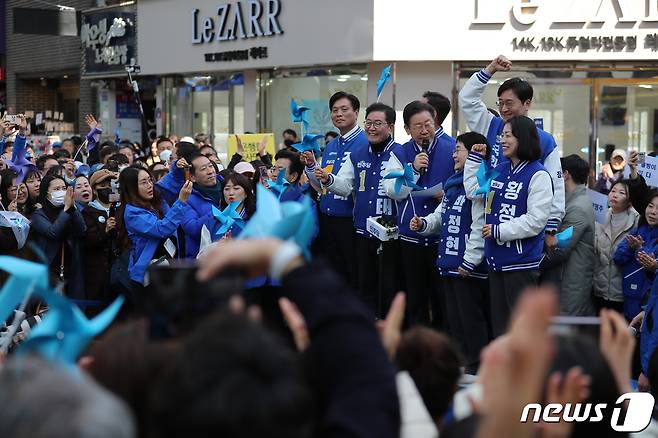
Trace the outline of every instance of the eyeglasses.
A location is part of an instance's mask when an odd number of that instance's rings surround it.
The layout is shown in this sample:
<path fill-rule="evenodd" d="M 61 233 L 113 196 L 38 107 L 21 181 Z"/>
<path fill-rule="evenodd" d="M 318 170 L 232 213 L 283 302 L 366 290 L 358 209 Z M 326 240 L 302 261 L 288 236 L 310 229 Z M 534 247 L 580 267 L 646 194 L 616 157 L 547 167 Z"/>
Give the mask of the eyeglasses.
<path fill-rule="evenodd" d="M 387 125 L 387 123 L 383 121 L 378 120 L 374 121 L 366 120 L 364 124 L 365 128 L 369 128 L 374 127 L 375 129 L 379 129 L 383 126 Z"/>
<path fill-rule="evenodd" d="M 500 108 L 506 107 L 509 108 L 517 104 L 517 102 L 521 102 L 520 101 L 508 100 L 497 100 L 496 102 L 496 106 Z"/>
<path fill-rule="evenodd" d="M 433 123 L 429 121 L 423 124 L 419 123 L 411 125 L 412 130 L 418 131 L 422 131 L 424 129 L 429 131 L 433 131 L 434 127 Z"/>

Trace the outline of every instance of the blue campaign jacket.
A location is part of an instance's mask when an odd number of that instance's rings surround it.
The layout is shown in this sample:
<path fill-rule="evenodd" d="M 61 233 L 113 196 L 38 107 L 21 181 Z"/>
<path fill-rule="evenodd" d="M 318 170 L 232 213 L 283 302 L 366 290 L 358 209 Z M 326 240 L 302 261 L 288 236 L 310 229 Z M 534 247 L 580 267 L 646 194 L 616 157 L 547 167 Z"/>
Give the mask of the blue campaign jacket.
<path fill-rule="evenodd" d="M 205 197 L 194 188 L 188 200 L 183 219 L 181 224 L 185 235 L 185 242 L 186 258 L 196 258 L 200 247 L 201 231 L 204 224 L 211 230 L 207 225 L 216 222 L 212 212 L 213 201 Z"/>
<path fill-rule="evenodd" d="M 182 222 L 187 204 L 177 200 L 170 209 L 165 203 L 162 204 L 164 217 L 159 220 L 154 212 L 129 204 L 125 207 L 124 219 L 127 232 L 131 245 L 128 270 L 131 280 L 142 283 L 147 269 L 161 240 L 175 235 L 178 227 Z"/>
<path fill-rule="evenodd" d="M 354 170 L 354 225 L 356 233 L 368 238 L 375 238 L 366 230 L 366 222 L 369 217 L 385 215 L 396 215 L 397 213 L 394 201 L 388 197 L 383 186 L 383 174 L 392 150 L 401 146 L 392 139 L 380 153 L 373 152 L 370 146 L 356 150 L 350 154 L 350 160 Z"/>
<path fill-rule="evenodd" d="M 331 141 L 326 147 L 322 156 L 321 167 L 333 166 L 330 173 L 336 175 L 340 169 L 342 164 L 349 156 L 349 154 L 360 149 L 368 147 L 368 141 L 363 129 L 357 126 L 357 129 L 349 134 L 346 138 L 340 136 Z M 354 204 L 352 195 L 346 198 L 332 193 L 327 193 L 320 198 L 320 212 L 329 216 L 348 217 L 352 217 Z"/>
<path fill-rule="evenodd" d="M 652 355 L 658 346 L 658 315 L 656 306 L 658 302 L 658 282 L 654 282 L 652 286 L 645 310 L 642 326 L 640 332 L 640 354 L 642 371 L 647 377 L 649 362 Z"/>
<path fill-rule="evenodd" d="M 485 239 L 485 256 L 490 267 L 495 271 L 508 271 L 537 269 L 543 256 L 544 240 L 544 230 L 532 237 L 518 239 L 507 242 L 500 242 L 497 227 L 498 225 L 523 215 L 528 212 L 528 203 L 529 187 L 533 176 L 538 172 L 544 172 L 548 173 L 539 161 L 527 162 L 521 162 L 513 169 L 510 162 L 506 161 L 495 168 L 500 173 L 491 183 L 491 189 L 488 194 L 485 205 L 485 224 L 492 224 L 492 238 Z"/>
<path fill-rule="evenodd" d="M 655 273 L 648 272 L 637 262 L 636 258 L 638 251 L 643 251 L 649 254 L 655 253 L 658 254 L 658 227 L 651 227 L 648 225 L 642 225 L 637 230 L 633 230 L 629 235 L 636 236 L 641 236 L 644 242 L 643 247 L 636 251 L 630 248 L 627 240 L 623 239 L 619 245 L 613 257 L 614 262 L 622 268 L 622 286 L 624 298 L 624 315 L 629 320 L 636 316 L 641 310 L 641 304 L 644 296 L 649 293 L 655 277 Z"/>
<path fill-rule="evenodd" d="M 450 176 L 444 186 L 444 198 L 442 203 L 439 251 L 437 262 L 439 273 L 444 276 L 460 277 L 458 269 L 465 262 L 464 257 L 467 243 L 471 233 L 472 217 L 472 201 L 467 198 L 463 182 L 463 171 Z M 470 276 L 474 278 L 487 279 L 487 264 L 484 260 L 478 266 L 471 270 Z"/>
<path fill-rule="evenodd" d="M 426 173 L 420 176 L 416 184 L 424 189 L 430 188 L 440 183 L 445 183 L 448 178 L 454 174 L 454 162 L 452 157 L 455 147 L 455 139 L 445 133 L 439 132 L 435 137 L 428 150 L 430 165 Z M 438 200 L 432 197 L 418 196 L 409 196 L 405 199 L 397 202 L 397 221 L 401 240 L 426 246 L 438 244 L 438 236 L 431 236 L 423 237 L 416 232 L 410 230 L 409 225 L 415 211 L 416 216 L 421 217 L 426 216 L 435 211 L 439 204 Z M 392 152 L 403 166 L 407 163 L 413 163 L 415 158 L 422 150 L 413 139 L 408 142 L 396 148 Z"/>

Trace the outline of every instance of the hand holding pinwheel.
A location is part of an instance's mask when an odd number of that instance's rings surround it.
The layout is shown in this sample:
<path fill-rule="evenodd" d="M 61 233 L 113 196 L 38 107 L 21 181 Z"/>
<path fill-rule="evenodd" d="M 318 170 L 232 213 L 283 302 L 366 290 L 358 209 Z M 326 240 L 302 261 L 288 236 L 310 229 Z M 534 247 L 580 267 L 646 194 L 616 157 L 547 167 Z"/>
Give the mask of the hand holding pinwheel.
<path fill-rule="evenodd" d="M 403 185 L 415 190 L 422 190 L 422 188 L 415 183 L 414 172 L 413 168 L 411 163 L 407 163 L 403 169 L 391 171 L 386 176 L 385 174 L 384 179 L 395 179 L 395 186 L 394 186 L 396 194 L 399 194 L 401 189 Z"/>

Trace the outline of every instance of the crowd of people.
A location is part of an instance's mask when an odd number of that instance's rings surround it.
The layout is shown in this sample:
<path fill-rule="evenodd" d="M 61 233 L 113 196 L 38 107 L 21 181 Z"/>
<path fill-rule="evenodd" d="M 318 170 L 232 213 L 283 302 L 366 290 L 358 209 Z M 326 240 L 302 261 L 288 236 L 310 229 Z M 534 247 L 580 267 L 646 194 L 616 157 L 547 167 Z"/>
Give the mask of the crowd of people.
<path fill-rule="evenodd" d="M 527 116 L 533 100 L 533 86 L 521 77 L 508 78 L 498 87 L 497 111 L 481 100 L 494 73 L 511 71 L 512 62 L 501 55 L 471 77 L 459 93 L 459 107 L 470 130 L 452 139 L 441 126 L 451 110 L 450 98 L 431 90 L 405 106 L 402 115 L 409 142 L 395 143 L 396 110 L 380 101 L 363 108 L 357 96 L 338 90 L 327 102 L 336 131 L 326 133 L 321 150 L 302 149 L 296 131 L 287 129 L 273 158 L 261 142 L 256 159 L 247 163 L 239 136 L 238 150 L 224 166 L 208 137 L 161 136 L 146 150 L 130 142 L 100 142 L 104 128 L 92 115 L 87 116 L 88 135 L 65 140 L 40 156 L 28 145 L 24 115 L 14 125 L 4 120 L 0 180 L 0 253 L 47 264 L 51 283 L 91 318 L 121 295 L 127 299 L 114 324 L 87 349 L 76 365 L 89 377 L 75 376 L 42 358 L 16 355 L 32 327 L 48 316 L 48 308 L 38 301 L 26 307 L 28 324 L 16 335 L 0 372 L 0 398 L 9 409 L 0 412 L 0 431 L 12 436 L 277 437 L 346 436 L 372 437 L 501 436 L 608 436 L 616 400 L 623 393 L 658 389 L 657 301 L 658 189 L 649 188 L 638 170 L 638 152 L 613 150 L 599 178 L 580 155 L 561 156 L 555 139 Z M 240 239 L 245 226 L 258 215 L 264 191 L 272 191 L 279 203 L 309 209 L 313 224 L 309 242 L 283 241 L 277 235 Z M 606 403 L 602 422 L 521 422 L 523 409 L 529 403 Z M 576 331 L 553 333 L 551 317 L 597 317 L 598 338 Z M 588 185 L 608 195 L 609 207 L 604 223 L 596 223 Z M 386 230 L 386 239 L 371 232 L 376 222 Z M 643 434 L 656 434 L 658 423 L 652 422 Z M 363 127 L 356 122 L 363 110 Z"/>

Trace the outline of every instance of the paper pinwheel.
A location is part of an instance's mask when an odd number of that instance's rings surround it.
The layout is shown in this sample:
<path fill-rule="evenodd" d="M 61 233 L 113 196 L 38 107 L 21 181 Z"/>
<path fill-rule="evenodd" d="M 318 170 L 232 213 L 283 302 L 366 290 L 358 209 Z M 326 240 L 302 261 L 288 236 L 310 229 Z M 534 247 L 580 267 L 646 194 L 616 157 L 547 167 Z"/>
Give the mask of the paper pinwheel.
<path fill-rule="evenodd" d="M 291 114 L 291 118 L 293 123 L 304 123 L 305 126 L 308 126 L 307 110 L 308 112 L 310 108 L 303 106 L 299 106 L 294 99 L 291 99 L 290 108 Z"/>
<path fill-rule="evenodd" d="M 293 144 L 292 147 L 301 153 L 308 151 L 313 151 L 316 156 L 321 154 L 321 150 L 318 144 L 318 140 L 324 138 L 324 136 L 319 134 L 315 135 L 311 134 L 305 134 L 303 138 L 302 142 Z"/>
<path fill-rule="evenodd" d="M 30 228 L 30 221 L 18 212 L 4 211 L 0 211 L 0 227 L 7 227 L 11 229 L 17 241 L 18 249 L 22 248 L 27 240 Z"/>
<path fill-rule="evenodd" d="M 86 136 L 87 144 L 87 150 L 90 151 L 94 149 L 97 143 L 98 142 L 103 131 L 99 128 L 97 127 L 93 127 Z"/>
<path fill-rule="evenodd" d="M 562 249 L 567 247 L 572 239 L 573 235 L 574 228 L 575 227 L 571 226 L 561 232 L 556 234 L 555 236 L 557 240 L 557 246 Z"/>
<path fill-rule="evenodd" d="M 477 181 L 479 186 L 473 194 L 473 196 L 481 195 L 481 194 L 486 196 L 490 190 L 492 180 L 496 178 L 499 174 L 487 161 L 483 161 L 480 166 L 476 174 Z"/>
<path fill-rule="evenodd" d="M 120 136 L 120 132 L 118 126 L 115 131 L 115 136 L 114 141 L 115 145 L 119 145 L 121 141 Z"/>
<path fill-rule="evenodd" d="M 9 168 L 17 173 L 16 183 L 19 184 L 23 182 L 30 170 L 38 170 L 36 165 L 32 163 L 26 158 L 27 150 L 27 141 L 25 137 L 26 136 L 18 135 L 15 140 L 13 148 L 11 160 L 6 162 L 6 163 Z"/>
<path fill-rule="evenodd" d="M 124 300 L 122 296 L 118 298 L 99 315 L 92 320 L 88 320 L 75 304 L 48 286 L 48 266 L 6 256 L 0 256 L 1 269 L 12 274 L 0 291 L 0 319 L 6 320 L 12 313 L 31 293 L 45 301 L 49 309 L 42 321 L 30 333 L 29 337 L 18 349 L 17 354 L 36 352 L 47 359 L 75 367 L 77 359 L 92 339 L 106 329 L 116 316 Z"/>
<path fill-rule="evenodd" d="M 244 229 L 244 221 L 241 215 L 237 211 L 238 206 L 240 205 L 240 201 L 233 201 L 224 210 L 220 210 L 214 206 L 212 206 L 212 211 L 214 216 L 222 225 L 216 233 L 216 236 L 223 236 L 229 231 L 234 224 Z"/>
<path fill-rule="evenodd" d="M 383 69 L 381 73 L 380 78 L 377 82 L 377 100 L 378 102 L 384 89 L 387 83 L 390 81 L 391 77 L 391 73 L 392 65 L 388 65 Z"/>
<path fill-rule="evenodd" d="M 386 179 L 395 179 L 395 191 L 398 195 L 403 184 L 404 185 L 411 188 L 413 190 L 422 190 L 422 188 L 415 183 L 414 178 L 414 172 L 411 163 L 407 163 L 403 169 L 389 172 L 388 174 L 383 177 Z"/>
<path fill-rule="evenodd" d="M 302 249 L 308 258 L 309 251 L 315 228 L 315 219 L 313 215 L 312 202 L 307 196 L 301 203 L 293 201 L 280 203 L 274 194 L 259 185 L 257 189 L 257 205 L 256 212 L 247 223 L 238 239 L 253 238 L 275 237 L 284 240 L 292 240 Z"/>
<path fill-rule="evenodd" d="M 284 193 L 286 189 L 290 184 L 285 178 L 286 173 L 288 169 L 280 169 L 277 178 L 276 182 L 270 179 L 266 180 L 266 182 L 270 188 L 270 189 L 274 191 L 278 194 L 279 200 Z"/>

